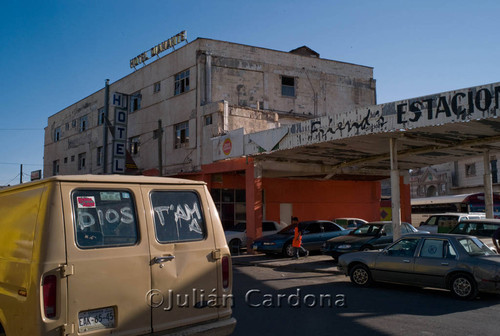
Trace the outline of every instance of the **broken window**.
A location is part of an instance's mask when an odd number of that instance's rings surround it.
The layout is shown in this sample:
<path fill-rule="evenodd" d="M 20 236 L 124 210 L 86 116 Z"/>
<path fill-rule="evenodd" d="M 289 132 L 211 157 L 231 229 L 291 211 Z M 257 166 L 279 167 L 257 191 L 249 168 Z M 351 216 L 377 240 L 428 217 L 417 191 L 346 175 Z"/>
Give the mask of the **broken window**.
<path fill-rule="evenodd" d="M 175 148 L 179 148 L 187 146 L 189 142 L 189 122 L 187 121 L 175 125 Z"/>
<path fill-rule="evenodd" d="M 471 163 L 473 164 L 467 164 L 465 165 L 465 169 L 466 177 L 471 177 L 476 176 L 476 168 L 475 163 Z"/>
<path fill-rule="evenodd" d="M 282 96 L 295 97 L 295 78 L 293 77 L 283 76 L 281 77 L 282 87 Z"/>
<path fill-rule="evenodd" d="M 187 70 L 182 72 L 175 75 L 175 88 L 174 95 L 178 95 L 184 92 L 189 91 L 190 87 L 189 80 L 190 74 L 190 70 Z"/>
<path fill-rule="evenodd" d="M 130 112 L 133 112 L 138 110 L 141 108 L 141 104 L 142 96 L 140 92 L 140 91 L 131 95 L 130 100 L 130 104 L 131 104 L 130 108 Z"/>

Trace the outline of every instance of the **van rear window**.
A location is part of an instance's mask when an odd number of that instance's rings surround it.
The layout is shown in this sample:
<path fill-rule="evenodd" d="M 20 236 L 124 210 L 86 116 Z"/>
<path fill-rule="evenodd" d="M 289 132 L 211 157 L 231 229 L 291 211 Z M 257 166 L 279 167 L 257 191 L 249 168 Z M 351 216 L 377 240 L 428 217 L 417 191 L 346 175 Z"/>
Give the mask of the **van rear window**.
<path fill-rule="evenodd" d="M 203 240 L 206 234 L 206 228 L 201 204 L 197 193 L 190 191 L 155 191 L 151 193 L 151 200 L 154 211 L 154 218 L 156 237 L 159 243 L 169 243 L 183 241 Z"/>
<path fill-rule="evenodd" d="M 81 248 L 97 248 L 119 246 L 135 245 L 138 241 L 137 220 L 133 198 L 130 192 L 119 190 L 105 190 L 84 189 L 80 190 L 75 190 L 72 195 L 76 238 L 75 236 L 77 246 Z"/>

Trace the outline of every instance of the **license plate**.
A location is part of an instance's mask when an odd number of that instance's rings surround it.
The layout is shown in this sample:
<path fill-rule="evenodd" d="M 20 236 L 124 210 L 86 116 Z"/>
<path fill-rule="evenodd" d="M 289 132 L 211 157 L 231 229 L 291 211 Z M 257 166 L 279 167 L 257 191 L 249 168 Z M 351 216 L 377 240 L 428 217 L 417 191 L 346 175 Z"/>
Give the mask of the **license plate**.
<path fill-rule="evenodd" d="M 79 312 L 78 316 L 79 320 L 79 332 L 85 332 L 102 329 L 113 328 L 115 325 L 115 315 L 114 308 L 109 307 L 100 309 Z"/>
<path fill-rule="evenodd" d="M 257 250 L 257 246 L 253 246 L 253 250 Z"/>

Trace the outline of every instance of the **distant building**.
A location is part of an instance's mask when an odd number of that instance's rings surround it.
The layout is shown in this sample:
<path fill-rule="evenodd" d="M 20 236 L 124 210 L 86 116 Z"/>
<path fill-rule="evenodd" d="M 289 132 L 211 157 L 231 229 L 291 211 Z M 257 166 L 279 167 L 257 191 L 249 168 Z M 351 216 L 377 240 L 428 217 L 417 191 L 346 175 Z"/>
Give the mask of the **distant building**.
<path fill-rule="evenodd" d="M 197 39 L 158 59 L 111 84 L 110 91 L 131 95 L 128 109 L 127 148 L 141 173 L 161 170 L 160 175 L 173 175 L 183 172 L 200 172 L 202 164 L 211 162 L 212 152 L 210 138 L 242 127 L 245 133 L 251 133 L 376 103 L 373 68 L 318 58 L 319 54 L 304 46 L 289 52 L 284 52 L 208 39 Z M 48 125 L 45 130 L 44 177 L 62 174 L 98 174 L 112 171 L 112 135 L 108 138 L 106 163 L 103 159 L 104 88 L 48 118 Z M 159 153 L 157 128 L 161 119 L 161 153 Z M 114 125 L 114 112 L 112 106 L 109 111 L 109 121 Z"/>
<path fill-rule="evenodd" d="M 410 183 L 411 197 L 415 198 L 462 194 L 484 192 L 484 159 L 482 155 L 474 158 L 468 158 L 448 163 L 417 169 L 410 171 Z M 500 185 L 498 182 L 498 173 L 497 158 L 500 153 L 491 152 L 490 155 L 490 166 L 494 192 L 500 192 Z"/>
<path fill-rule="evenodd" d="M 105 117 L 105 88 L 100 90 L 49 117 L 45 132 L 44 177 L 62 174 L 94 174 L 113 173 L 119 168 L 135 174 L 187 177 L 207 181 L 225 226 L 229 227 L 237 220 L 251 220 L 244 215 L 254 209 L 248 200 L 263 203 L 263 215 L 266 219 L 288 221 L 292 214 L 302 220 L 348 216 L 363 216 L 370 220 L 379 219 L 380 183 L 376 181 L 359 182 L 355 190 L 345 181 L 268 180 L 264 180 L 264 193 L 254 192 L 251 183 L 260 183 L 257 178 L 248 180 L 249 174 L 258 175 L 248 158 L 214 161 L 214 148 L 211 138 L 239 130 L 247 134 L 293 124 L 306 120 L 376 104 L 376 86 L 371 67 L 324 59 L 316 52 L 305 46 L 286 52 L 208 39 L 199 38 L 143 66 L 137 64 L 137 70 L 109 85 L 110 98 L 117 106 L 109 105 L 108 122 Z M 301 188 L 310 188 L 320 184 L 326 187 L 312 195 L 295 192 Z M 227 142 L 222 150 L 235 151 L 243 144 Z M 120 100 L 125 95 L 130 97 L 126 110 Z M 104 130 L 109 122 L 108 140 L 104 143 Z M 367 195 L 361 202 L 359 194 Z M 322 202 L 321 206 L 314 206 L 314 202 Z"/>

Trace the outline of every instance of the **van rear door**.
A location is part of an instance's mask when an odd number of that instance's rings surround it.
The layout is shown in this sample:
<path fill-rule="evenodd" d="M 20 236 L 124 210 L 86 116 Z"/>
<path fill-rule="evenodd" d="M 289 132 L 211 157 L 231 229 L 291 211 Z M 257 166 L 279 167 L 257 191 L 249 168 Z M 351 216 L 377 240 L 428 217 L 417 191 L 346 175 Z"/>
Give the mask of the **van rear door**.
<path fill-rule="evenodd" d="M 216 252 L 214 233 L 209 214 L 204 210 L 208 208 L 208 200 L 203 185 L 150 186 L 144 185 L 143 190 L 143 203 L 148 204 L 151 210 L 146 219 L 148 223 L 151 254 L 151 265 L 150 269 L 152 281 L 150 300 L 153 332 L 185 327 L 211 320 L 218 320 L 218 310 L 216 296 L 219 288 L 218 283 L 220 277 L 217 264 L 220 260 L 220 255 Z"/>
<path fill-rule="evenodd" d="M 91 187 L 74 184 L 62 184 L 62 190 L 66 232 L 67 264 L 64 272 L 67 278 L 68 294 L 68 324 L 66 328 L 66 334 L 82 334 L 88 332 L 94 335 L 114 334 L 119 335 L 135 335 L 151 332 L 150 310 L 146 300 L 151 284 L 149 247 L 140 188 L 131 186 L 119 187 L 115 184 L 102 184 Z"/>

